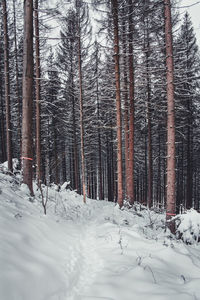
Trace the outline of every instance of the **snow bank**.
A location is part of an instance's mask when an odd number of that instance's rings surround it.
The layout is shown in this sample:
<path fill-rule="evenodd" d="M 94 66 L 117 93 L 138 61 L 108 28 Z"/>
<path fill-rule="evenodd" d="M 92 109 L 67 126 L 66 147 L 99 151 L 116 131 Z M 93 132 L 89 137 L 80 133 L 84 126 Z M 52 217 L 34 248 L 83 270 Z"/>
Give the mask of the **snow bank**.
<path fill-rule="evenodd" d="M 48 189 L 42 185 L 44 196 L 48 195 L 47 210 L 47 216 L 44 215 L 41 200 L 41 194 L 34 183 L 35 199 L 30 199 L 28 190 L 25 185 L 20 186 L 15 177 L 0 173 L 0 300 L 95 300 L 99 299 L 126 300 L 143 300 L 147 298 L 151 300 L 191 300 L 198 299 L 200 292 L 200 245 L 187 245 L 180 241 L 169 239 L 164 229 L 165 215 L 146 210 L 134 209 L 135 208 L 120 210 L 112 203 L 104 201 L 87 200 L 87 204 L 83 203 L 82 197 L 64 187 L 60 191 L 54 186 Z M 184 218 L 178 227 L 184 235 L 190 227 L 193 232 L 197 233 L 193 223 L 199 224 L 199 216 L 192 211 L 182 217 Z"/>

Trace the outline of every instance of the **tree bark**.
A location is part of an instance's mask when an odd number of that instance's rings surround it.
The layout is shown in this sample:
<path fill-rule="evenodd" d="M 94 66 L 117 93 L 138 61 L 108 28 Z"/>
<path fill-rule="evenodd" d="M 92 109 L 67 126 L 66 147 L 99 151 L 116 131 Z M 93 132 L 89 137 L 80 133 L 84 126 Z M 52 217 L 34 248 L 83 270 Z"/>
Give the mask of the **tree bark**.
<path fill-rule="evenodd" d="M 78 166 L 78 153 L 77 148 L 76 127 L 76 123 L 75 104 L 75 97 L 74 80 L 73 57 L 73 39 L 71 39 L 70 42 L 70 77 L 71 81 L 70 83 L 71 87 L 72 105 L 73 132 L 73 143 L 72 150 L 73 168 L 73 176 L 72 176 L 74 183 L 73 181 L 74 186 L 73 186 L 76 191 L 79 192 L 79 182 L 78 173 L 79 175 Z"/>
<path fill-rule="evenodd" d="M 99 87 L 98 76 L 97 78 L 96 85 L 97 103 L 97 110 L 98 128 L 98 133 L 97 131 L 98 137 L 98 162 L 99 160 L 98 169 L 98 180 L 99 180 L 98 184 L 99 200 L 103 200 L 103 196 L 102 175 L 102 157 L 101 153 L 102 149 L 101 144 L 101 139 L 100 122 L 100 111 L 99 94 Z M 96 62 L 96 75 L 98 71 L 98 47 L 96 42 Z"/>
<path fill-rule="evenodd" d="M 117 121 L 117 184 L 118 182 L 117 189 L 117 201 L 120 208 L 123 206 L 123 175 L 122 170 L 123 172 L 122 163 L 122 127 L 121 112 L 121 108 L 120 87 L 120 77 L 119 56 L 119 46 L 118 25 L 118 2 L 117 0 L 113 0 L 111 1 L 112 5 L 113 23 L 114 27 L 114 51 L 115 69 L 115 73 L 116 95 L 116 99 Z"/>
<path fill-rule="evenodd" d="M 32 177 L 32 163 L 33 159 L 32 138 L 32 116 L 33 94 L 33 0 L 24 0 L 24 34 L 23 67 L 23 108 L 22 131 L 22 157 L 23 183 L 27 184 L 29 188 L 31 196 L 33 194 Z"/>
<path fill-rule="evenodd" d="M 147 18 L 146 25 L 147 27 L 146 32 L 146 36 L 147 42 L 145 43 L 146 45 L 146 66 L 147 86 L 147 114 L 148 134 L 148 200 L 147 202 L 148 208 L 151 208 L 152 204 L 152 196 L 153 190 L 152 192 L 153 182 L 153 173 L 152 154 L 152 142 L 151 123 L 151 87 L 149 71 L 149 53 L 150 49 L 149 38 L 148 19 L 148 16 Z"/>
<path fill-rule="evenodd" d="M 7 15 L 7 5 L 6 0 L 2 0 L 3 8 L 3 17 L 4 37 L 4 62 L 5 82 L 5 91 L 6 111 L 6 129 L 7 149 L 7 153 L 8 169 L 11 173 L 13 169 L 12 162 L 12 131 L 11 124 L 10 103 L 10 86 L 9 65 L 9 43 L 8 36 Z"/>
<path fill-rule="evenodd" d="M 190 97 L 187 101 L 188 116 L 187 121 L 187 171 L 186 190 L 186 208 L 189 209 L 193 207 L 193 192 L 192 194 L 193 188 L 193 162 L 192 158 L 193 142 L 192 127 L 193 129 L 192 118 L 192 114 L 191 103 L 191 99 Z"/>
<path fill-rule="evenodd" d="M 14 38 L 15 56 L 15 63 L 16 81 L 16 88 L 17 102 L 18 116 L 17 120 L 18 126 L 17 132 L 18 130 L 18 137 L 19 149 L 19 153 L 21 153 L 21 101 L 19 83 L 19 76 L 18 59 L 18 55 L 17 42 L 17 38 L 16 21 L 16 15 L 15 0 L 13 0 L 13 13 L 14 21 L 13 19 L 14 25 Z"/>
<path fill-rule="evenodd" d="M 54 144 L 53 155 L 53 159 L 54 169 L 53 167 L 54 179 L 57 186 L 59 183 L 59 172 L 58 167 L 59 161 L 58 152 L 59 154 L 58 144 L 57 127 L 57 120 L 54 119 L 52 125 L 53 123 L 54 137 Z"/>
<path fill-rule="evenodd" d="M 73 161 L 74 169 L 73 167 L 74 177 L 74 186 L 78 193 L 79 190 L 79 186 L 78 173 L 78 160 L 77 145 L 76 132 L 76 128 L 75 111 L 75 103 L 74 94 L 73 97 L 73 128 Z"/>
<path fill-rule="evenodd" d="M 165 18 L 165 32 L 166 54 L 166 68 L 167 90 L 167 192 L 166 219 L 168 228 L 170 229 L 172 233 L 175 233 L 175 223 L 170 220 L 175 214 L 176 203 L 175 192 L 175 118 L 174 95 L 174 79 L 173 56 L 172 30 L 171 15 L 171 5 L 170 0 L 164 0 Z"/>
<path fill-rule="evenodd" d="M 107 193 L 108 201 L 113 201 L 113 191 L 112 178 L 111 155 L 110 145 L 109 140 L 109 136 L 107 131 L 106 138 L 106 142 L 107 158 L 107 162 L 106 160 L 107 166 L 107 172 L 106 176 L 107 180 Z"/>
<path fill-rule="evenodd" d="M 85 158 L 84 139 L 84 124 L 83 119 L 84 121 L 83 110 L 83 94 L 82 75 L 82 64 L 81 45 L 81 38 L 80 33 L 81 35 L 80 28 L 80 5 L 77 0 L 76 6 L 77 10 L 77 19 L 78 25 L 77 23 L 78 35 L 78 55 L 79 75 L 79 92 L 80 112 L 80 121 L 81 141 L 81 156 L 82 176 L 82 186 L 83 198 L 83 202 L 86 203 L 86 188 L 85 169 Z"/>
<path fill-rule="evenodd" d="M 131 205 L 134 203 L 134 81 L 133 60 L 133 19 L 132 21 L 133 7 L 132 0 L 129 0 L 129 30 L 128 40 L 129 42 L 129 98 L 130 104 L 129 125 L 129 166 L 128 187 L 129 185 L 128 192 L 128 200 Z"/>
<path fill-rule="evenodd" d="M 0 131 L 1 139 L 1 148 L 2 158 L 1 156 L 2 162 L 6 161 L 6 139 L 5 134 L 4 117 L 4 111 L 3 98 L 2 83 L 2 79 L 0 75 L 0 92 L 1 108 L 1 112 L 0 127 L 1 133 Z"/>
<path fill-rule="evenodd" d="M 124 98 L 124 128 L 125 134 L 124 132 L 125 138 L 125 179 L 126 189 L 125 187 L 126 195 L 126 199 L 128 199 L 129 179 L 128 181 L 129 175 L 129 116 L 128 97 L 128 83 L 127 64 L 127 45 L 126 47 L 127 42 L 126 23 L 125 18 L 123 18 L 122 28 L 123 32 L 123 37 L 122 41 L 123 45 L 123 56 L 124 54 L 123 61 L 123 72 L 124 78 L 123 82 Z M 125 15 L 125 10 L 123 7 L 123 15 Z"/>
<path fill-rule="evenodd" d="M 41 126 L 40 117 L 41 113 L 40 100 L 41 95 L 40 90 L 40 79 L 41 75 L 40 64 L 40 52 L 39 31 L 39 26 L 38 5 L 38 0 L 35 0 L 34 14 L 35 28 L 35 50 L 36 58 L 35 56 L 36 68 L 36 177 L 38 186 L 42 185 L 41 184 Z"/>
<path fill-rule="evenodd" d="M 161 178 L 161 141 L 160 132 L 160 128 L 158 128 L 158 163 L 157 180 L 157 202 L 158 202 L 160 206 L 161 204 L 162 200 L 162 196 L 161 181 L 162 183 Z"/>

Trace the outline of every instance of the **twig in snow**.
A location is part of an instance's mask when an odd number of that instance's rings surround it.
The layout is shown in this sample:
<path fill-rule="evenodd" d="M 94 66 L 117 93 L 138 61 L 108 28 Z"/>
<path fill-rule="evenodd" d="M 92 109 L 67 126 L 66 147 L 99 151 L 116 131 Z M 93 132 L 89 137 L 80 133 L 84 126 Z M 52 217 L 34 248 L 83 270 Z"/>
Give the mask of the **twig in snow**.
<path fill-rule="evenodd" d="M 155 278 L 154 274 L 150 266 L 148 265 L 147 264 L 144 268 L 145 271 L 147 268 L 149 269 L 151 273 L 155 284 L 157 284 L 157 282 Z"/>

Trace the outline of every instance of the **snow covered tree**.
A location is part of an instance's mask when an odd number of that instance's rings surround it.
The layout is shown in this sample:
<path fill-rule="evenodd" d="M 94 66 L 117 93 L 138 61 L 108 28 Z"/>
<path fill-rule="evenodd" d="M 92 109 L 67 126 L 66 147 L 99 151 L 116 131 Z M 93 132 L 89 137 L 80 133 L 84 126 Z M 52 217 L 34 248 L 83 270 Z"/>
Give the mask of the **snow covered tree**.
<path fill-rule="evenodd" d="M 175 81 L 177 105 L 177 113 L 176 124 L 178 136 L 178 143 L 177 150 L 179 154 L 178 157 L 178 163 L 177 210 L 178 212 L 180 204 L 189 209 L 189 208 L 194 207 L 194 197 L 193 188 L 195 161 L 198 156 L 196 156 L 194 148 L 194 142 L 196 121 L 199 117 L 199 75 L 200 61 L 198 49 L 194 32 L 190 17 L 187 12 L 184 17 L 180 32 L 176 40 L 175 47 L 175 76 L 176 81 Z"/>

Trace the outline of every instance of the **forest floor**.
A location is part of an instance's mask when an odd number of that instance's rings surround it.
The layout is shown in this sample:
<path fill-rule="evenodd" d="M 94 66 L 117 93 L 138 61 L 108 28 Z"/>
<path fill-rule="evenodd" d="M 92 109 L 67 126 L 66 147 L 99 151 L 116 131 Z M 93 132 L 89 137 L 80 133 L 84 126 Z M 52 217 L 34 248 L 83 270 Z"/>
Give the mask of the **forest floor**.
<path fill-rule="evenodd" d="M 58 192 L 56 186 L 52 186 L 48 191 L 47 215 L 44 215 L 41 203 L 41 195 L 34 185 L 35 197 L 30 199 L 26 186 L 18 184 L 17 179 L 0 172 L 0 300 L 96 300 L 100 299 L 107 300 L 164 300 L 195 300 L 200 299 L 200 244 L 188 245 L 169 237 L 169 233 L 164 230 L 164 214 L 146 210 L 125 209 L 120 211 L 115 204 L 104 201 L 87 200 L 87 204 L 83 204 L 82 197 L 73 192 L 63 188 Z M 44 195 L 47 187 L 43 187 Z"/>

